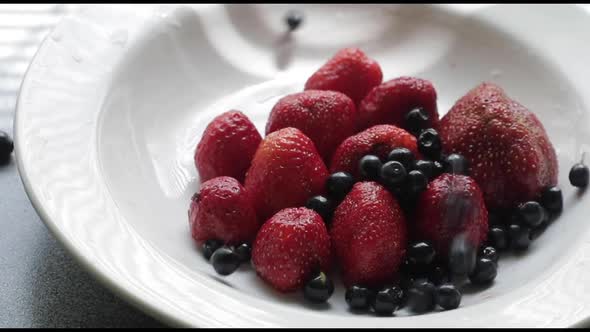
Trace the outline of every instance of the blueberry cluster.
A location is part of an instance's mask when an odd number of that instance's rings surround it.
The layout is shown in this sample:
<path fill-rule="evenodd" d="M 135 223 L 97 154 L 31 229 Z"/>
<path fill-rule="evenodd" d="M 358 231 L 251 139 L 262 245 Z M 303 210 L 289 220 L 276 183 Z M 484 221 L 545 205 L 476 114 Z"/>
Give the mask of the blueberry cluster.
<path fill-rule="evenodd" d="M 244 243 L 237 246 L 229 246 L 223 245 L 223 242 L 218 240 L 206 240 L 202 247 L 203 254 L 206 259 L 211 262 L 215 271 L 221 275 L 228 275 L 237 270 L 239 266 L 243 263 L 249 262 L 251 258 L 251 245 Z"/>
<path fill-rule="evenodd" d="M 311 197 L 304 206 L 317 212 L 327 224 L 329 224 L 334 211 L 337 206 L 351 190 L 355 182 L 355 180 L 352 175 L 346 172 L 336 172 L 329 176 L 326 181 L 326 187 L 327 197 L 319 195 Z"/>

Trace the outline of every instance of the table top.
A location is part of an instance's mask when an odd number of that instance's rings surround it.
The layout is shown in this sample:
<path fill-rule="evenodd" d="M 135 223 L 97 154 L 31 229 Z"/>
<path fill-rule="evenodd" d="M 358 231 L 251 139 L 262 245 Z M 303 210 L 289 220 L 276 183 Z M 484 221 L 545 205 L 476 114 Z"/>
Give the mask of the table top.
<path fill-rule="evenodd" d="M 26 195 L 13 158 L 9 165 L 0 167 L 0 264 L 2 268 L 0 274 L 0 327 L 164 327 L 160 323 L 136 309 L 112 293 L 81 267 L 51 234 L 39 218 Z M 13 5 L 0 4 L 0 129 L 12 134 L 12 127 L 16 98 L 22 77 L 40 42 L 62 15 L 71 9 L 71 5 L 40 4 L 36 5 L 25 4 Z"/>

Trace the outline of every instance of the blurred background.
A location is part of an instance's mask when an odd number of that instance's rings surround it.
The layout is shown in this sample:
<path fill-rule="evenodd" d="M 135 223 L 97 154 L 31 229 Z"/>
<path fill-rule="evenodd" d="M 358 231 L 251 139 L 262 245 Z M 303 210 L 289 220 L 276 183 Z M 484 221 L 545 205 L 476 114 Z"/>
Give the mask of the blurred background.
<path fill-rule="evenodd" d="M 160 323 L 142 313 L 114 295 L 78 265 L 49 232 L 37 215 L 25 193 L 13 159 L 8 165 L 0 167 L 0 328 L 50 327 L 164 327 Z M 0 128 L 12 137 L 14 109 L 21 81 L 30 61 L 46 35 L 64 14 L 76 9 L 76 5 L 48 4 L 0 4 Z"/>

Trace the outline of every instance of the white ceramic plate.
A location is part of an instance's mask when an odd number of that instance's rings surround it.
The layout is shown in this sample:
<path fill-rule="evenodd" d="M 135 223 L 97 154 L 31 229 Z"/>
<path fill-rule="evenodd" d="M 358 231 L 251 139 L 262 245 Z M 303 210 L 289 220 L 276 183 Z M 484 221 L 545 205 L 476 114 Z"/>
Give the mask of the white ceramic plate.
<path fill-rule="evenodd" d="M 588 195 L 578 196 L 567 182 L 567 171 L 590 142 L 588 105 L 590 68 L 589 17 L 583 7 L 550 5 L 459 6 L 385 5 L 299 5 L 306 16 L 304 25 L 289 39 L 284 34 L 283 15 L 290 5 L 249 5 L 151 6 L 91 6 L 63 20 L 44 42 L 31 65 L 22 86 L 15 123 L 17 162 L 27 191 L 36 209 L 56 237 L 93 273 L 122 296 L 163 320 L 181 326 L 330 326 L 334 327 L 547 326 L 573 326 L 590 317 L 590 207 Z M 565 213 L 522 257 L 507 257 L 501 261 L 499 275 L 491 288 L 465 295 L 460 309 L 417 316 L 383 317 L 350 314 L 346 309 L 341 286 L 326 306 L 317 309 L 304 305 L 299 295 L 281 296 L 262 284 L 248 266 L 225 278 L 217 277 L 190 240 L 186 213 L 190 197 L 198 188 L 192 153 L 204 127 L 215 115 L 234 107 L 247 113 L 262 132 L 270 106 L 282 95 L 302 89 L 304 80 L 339 48 L 358 45 L 382 64 L 385 80 L 401 75 L 413 75 L 432 80 L 439 93 L 439 108 L 444 114 L 458 97 L 483 80 L 498 82 L 512 96 L 532 109 L 541 118 L 558 152 L 561 170 L 559 179 L 565 194 Z"/>

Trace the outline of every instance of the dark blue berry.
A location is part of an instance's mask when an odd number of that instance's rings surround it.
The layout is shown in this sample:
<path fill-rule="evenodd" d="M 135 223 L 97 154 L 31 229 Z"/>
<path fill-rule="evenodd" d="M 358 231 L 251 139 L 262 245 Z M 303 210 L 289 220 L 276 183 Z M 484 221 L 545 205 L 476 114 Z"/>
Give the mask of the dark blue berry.
<path fill-rule="evenodd" d="M 0 164 L 6 164 L 10 159 L 12 151 L 13 153 L 14 146 L 13 141 L 7 133 L 3 131 L 0 131 Z"/>
<path fill-rule="evenodd" d="M 541 196 L 541 205 L 548 211 L 552 213 L 556 214 L 561 212 L 563 208 L 563 197 L 562 192 L 560 188 L 556 186 L 550 187 L 544 189 Z"/>
<path fill-rule="evenodd" d="M 202 248 L 203 252 L 203 256 L 204 256 L 206 260 L 209 260 L 214 252 L 223 245 L 223 242 L 218 240 L 212 239 L 211 239 L 204 242 Z"/>
<path fill-rule="evenodd" d="M 497 264 L 492 260 L 488 258 L 479 258 L 476 263 L 475 269 L 469 277 L 470 281 L 474 284 L 480 285 L 483 284 L 487 284 L 493 281 L 497 274 Z"/>
<path fill-rule="evenodd" d="M 438 160 L 441 154 L 442 145 L 440 137 L 437 131 L 433 127 L 425 130 L 419 135 L 418 140 L 418 148 L 421 153 L 429 158 L 434 160 Z"/>
<path fill-rule="evenodd" d="M 431 268 L 428 273 L 428 280 L 429 280 L 435 285 L 439 285 L 445 283 L 449 281 L 449 277 L 447 269 L 445 267 L 438 265 L 436 265 Z"/>
<path fill-rule="evenodd" d="M 511 223 L 508 228 L 508 234 L 512 248 L 519 250 L 524 250 L 528 248 L 531 242 L 530 235 L 530 227 L 517 223 Z"/>
<path fill-rule="evenodd" d="M 359 163 L 359 170 L 361 175 L 366 179 L 371 180 L 375 180 L 379 179 L 380 171 L 381 171 L 382 163 L 378 156 L 372 155 L 367 155 L 362 157 Z"/>
<path fill-rule="evenodd" d="M 234 251 L 238 256 L 239 259 L 241 263 L 245 263 L 250 261 L 251 257 L 251 247 L 248 243 L 244 243 L 235 247 Z"/>
<path fill-rule="evenodd" d="M 426 128 L 429 123 L 429 116 L 427 112 L 422 108 L 415 108 L 406 114 L 405 119 L 405 127 L 409 131 L 415 135 L 419 134 L 421 130 Z"/>
<path fill-rule="evenodd" d="M 292 31 L 298 28 L 302 23 L 304 18 L 302 13 L 298 11 L 294 10 L 292 10 L 287 13 L 285 17 L 285 21 L 290 31 L 291 30 Z"/>
<path fill-rule="evenodd" d="M 501 215 L 497 213 L 490 211 L 488 211 L 488 223 L 490 226 L 501 225 L 503 224 L 502 219 L 503 219 Z"/>
<path fill-rule="evenodd" d="M 376 293 L 374 300 L 372 303 L 372 307 L 375 313 L 379 315 L 390 315 L 401 306 L 404 298 L 404 293 L 401 288 L 396 286 L 388 287 L 382 289 Z"/>
<path fill-rule="evenodd" d="M 534 201 L 530 201 L 522 204 L 518 206 L 518 212 L 520 216 L 520 220 L 521 220 L 527 225 L 531 227 L 535 227 L 541 224 L 545 217 L 545 213 L 544 209 L 538 202 Z"/>
<path fill-rule="evenodd" d="M 417 170 L 411 170 L 407 175 L 406 179 L 407 189 L 411 195 L 415 195 L 420 193 L 426 189 L 428 184 L 428 178 L 421 172 Z"/>
<path fill-rule="evenodd" d="M 325 302 L 329 299 L 332 294 L 334 290 L 334 286 L 332 281 L 327 277 L 325 273 L 321 272 L 320 273 L 307 282 L 304 288 L 304 298 L 309 301 L 315 303 L 320 303 Z"/>
<path fill-rule="evenodd" d="M 436 175 L 435 164 L 433 161 L 427 160 L 418 160 L 414 162 L 413 169 L 422 172 L 429 180 L 433 179 Z"/>
<path fill-rule="evenodd" d="M 458 276 L 465 276 L 470 274 L 475 267 L 476 259 L 476 249 L 474 245 L 470 243 L 470 242 L 464 234 L 462 234 L 455 237 L 452 242 L 449 252 L 449 269 L 452 274 Z"/>
<path fill-rule="evenodd" d="M 479 257 L 483 258 L 487 258 L 495 262 L 496 263 L 498 263 L 499 259 L 499 254 L 495 248 L 491 246 L 486 246 L 480 249 Z"/>
<path fill-rule="evenodd" d="M 238 255 L 230 248 L 225 246 L 219 248 L 212 254 L 211 258 L 211 262 L 216 272 L 221 275 L 228 275 L 232 273 L 239 267 L 240 263 L 240 259 Z"/>
<path fill-rule="evenodd" d="M 543 234 L 548 227 L 550 222 L 548 213 L 546 213 L 544 219 L 542 223 L 536 227 L 532 228 L 530 232 L 530 240 L 533 241 L 535 240 Z"/>
<path fill-rule="evenodd" d="M 490 228 L 488 234 L 488 243 L 492 246 L 499 250 L 504 250 L 508 248 L 509 244 L 509 240 L 507 232 L 504 226 L 499 225 L 495 225 Z"/>
<path fill-rule="evenodd" d="M 306 201 L 305 207 L 309 209 L 313 210 L 319 214 L 323 219 L 326 223 L 330 220 L 333 213 L 334 208 L 332 202 L 324 196 L 313 196 Z"/>
<path fill-rule="evenodd" d="M 468 162 L 462 155 L 453 153 L 449 155 L 445 158 L 445 172 L 449 173 L 454 174 L 468 175 L 468 170 L 469 166 Z"/>
<path fill-rule="evenodd" d="M 417 242 L 410 245 L 407 252 L 407 259 L 410 265 L 427 265 L 433 262 L 436 254 L 434 247 L 430 244 L 426 242 Z"/>
<path fill-rule="evenodd" d="M 396 161 L 387 161 L 382 167 L 380 173 L 380 178 L 386 185 L 390 186 L 394 186 L 403 183 L 405 179 L 407 174 L 406 169 L 400 162 Z"/>
<path fill-rule="evenodd" d="M 368 309 L 373 302 L 375 297 L 375 292 L 372 290 L 366 287 L 354 285 L 346 290 L 345 297 L 346 302 L 351 309 L 357 310 L 361 310 Z"/>
<path fill-rule="evenodd" d="M 460 304 L 462 296 L 461 292 L 452 284 L 444 284 L 440 286 L 436 289 L 435 297 L 436 302 L 441 308 L 445 310 L 449 310 L 456 309 Z"/>
<path fill-rule="evenodd" d="M 435 304 L 435 298 L 436 288 L 431 282 L 425 281 L 418 281 L 408 290 L 407 301 L 407 307 L 412 311 L 416 313 L 423 313 L 429 311 L 433 309 Z"/>
<path fill-rule="evenodd" d="M 589 181 L 590 173 L 588 167 L 582 163 L 578 163 L 571 167 L 569 174 L 569 180 L 572 185 L 579 188 L 583 188 L 587 187 Z"/>
<path fill-rule="evenodd" d="M 411 170 L 413 165 L 414 160 L 414 156 L 413 154 L 409 149 L 405 148 L 395 148 L 389 153 L 388 157 L 388 161 L 395 161 L 399 162 L 403 165 L 406 170 Z"/>
<path fill-rule="evenodd" d="M 326 188 L 329 196 L 337 200 L 342 200 L 348 193 L 352 188 L 354 184 L 354 179 L 352 175 L 346 172 L 336 172 L 329 176 L 326 182 Z"/>

